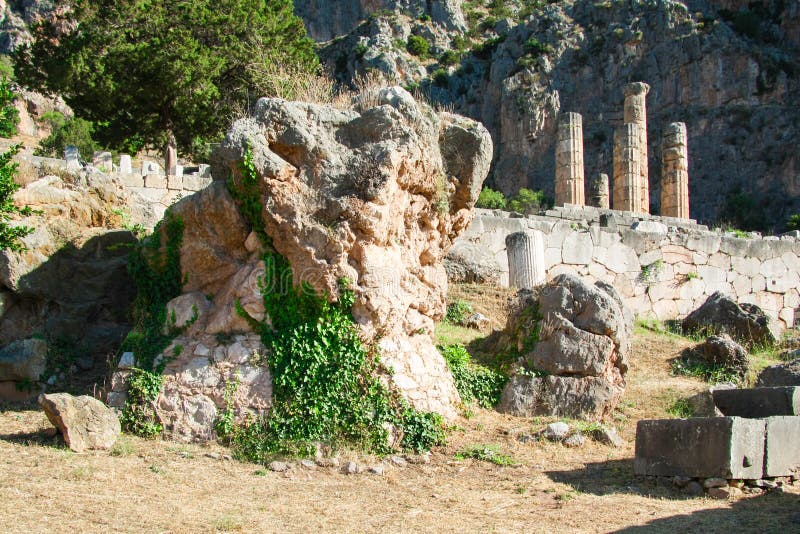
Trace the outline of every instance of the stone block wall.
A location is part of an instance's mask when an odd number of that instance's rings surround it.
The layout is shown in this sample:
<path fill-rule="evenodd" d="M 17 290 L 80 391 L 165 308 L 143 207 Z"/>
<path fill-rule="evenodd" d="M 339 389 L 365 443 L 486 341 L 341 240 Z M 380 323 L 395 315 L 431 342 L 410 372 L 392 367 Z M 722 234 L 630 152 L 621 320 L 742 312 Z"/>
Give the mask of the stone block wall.
<path fill-rule="evenodd" d="M 479 209 L 470 227 L 459 239 L 489 250 L 500 267 L 500 284 L 508 286 L 508 264 L 505 237 L 510 234 L 531 229 L 541 231 L 544 236 L 544 261 L 548 281 L 562 273 L 574 273 L 591 281 L 600 280 L 613 284 L 637 316 L 657 318 L 661 320 L 681 318 L 701 305 L 711 293 L 718 291 L 733 295 L 739 303 L 754 303 L 761 307 L 784 328 L 800 319 L 800 239 L 794 236 L 741 238 L 711 230 L 690 220 L 586 207 L 567 206 L 548 211 L 544 216 L 515 217 L 506 212 Z"/>

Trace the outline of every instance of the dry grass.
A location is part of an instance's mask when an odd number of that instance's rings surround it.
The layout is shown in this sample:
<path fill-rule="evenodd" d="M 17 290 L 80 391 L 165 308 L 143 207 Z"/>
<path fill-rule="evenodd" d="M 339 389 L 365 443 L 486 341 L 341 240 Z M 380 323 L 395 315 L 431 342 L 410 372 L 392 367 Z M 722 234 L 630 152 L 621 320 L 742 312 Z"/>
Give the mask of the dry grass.
<path fill-rule="evenodd" d="M 579 532 L 707 530 L 713 532 L 735 530 L 790 531 L 792 514 L 800 511 L 800 488 L 728 502 L 684 497 L 670 487 L 635 478 L 632 472 L 633 443 L 636 420 L 646 417 L 664 417 L 672 397 L 704 388 L 698 380 L 669 376 L 668 361 L 691 341 L 639 330 L 635 343 L 628 388 L 615 423 L 628 444 L 618 449 L 591 442 L 581 449 L 568 449 L 559 444 L 540 442 L 521 443 L 515 436 L 539 430 L 551 419 L 523 419 L 480 409 L 452 429 L 447 446 L 435 450 L 430 463 L 399 468 L 385 461 L 386 475 L 345 475 L 332 468 L 306 470 L 298 467 L 286 474 L 271 473 L 256 465 L 207 457 L 207 453 L 227 454 L 220 445 L 188 445 L 123 436 L 112 451 L 75 454 L 58 447 L 43 433 L 50 425 L 39 411 L 18 406 L 0 410 L 0 523 L 14 531 L 206 532 L 239 531 L 292 532 L 323 531 L 518 532 Z M 502 467 L 475 460 L 454 460 L 455 452 L 469 445 L 495 445 L 520 464 L 516 467 Z M 503 300 L 498 297 L 483 309 L 488 311 Z M 361 458 L 367 464 L 382 461 L 376 458 Z"/>

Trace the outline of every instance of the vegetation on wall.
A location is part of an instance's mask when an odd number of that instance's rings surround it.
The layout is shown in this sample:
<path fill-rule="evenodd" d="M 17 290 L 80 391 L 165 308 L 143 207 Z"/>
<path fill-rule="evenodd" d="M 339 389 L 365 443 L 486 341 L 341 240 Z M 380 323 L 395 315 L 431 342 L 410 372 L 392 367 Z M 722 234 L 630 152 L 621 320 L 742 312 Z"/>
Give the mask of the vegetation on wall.
<path fill-rule="evenodd" d="M 508 379 L 507 375 L 501 372 L 473 362 L 470 355 L 464 346 L 459 344 L 443 345 L 438 348 L 453 375 L 456 388 L 465 403 L 474 402 L 482 408 L 492 408 L 499 402 L 502 391 Z"/>
<path fill-rule="evenodd" d="M 268 322 L 258 323 L 239 306 L 238 311 L 257 328 L 268 351 L 268 363 L 273 380 L 273 406 L 268 414 L 240 425 L 216 425 L 227 433 L 237 457 L 263 463 L 277 454 L 314 455 L 318 443 L 352 446 L 376 453 L 390 452 L 389 428 L 398 428 L 403 434 L 401 445 L 404 449 L 425 450 L 443 440 L 442 420 L 438 414 L 417 411 L 380 381 L 379 375 L 383 373 L 376 348 L 363 345 L 350 313 L 355 297 L 347 280 L 340 281 L 339 294 L 335 300 L 329 295 L 318 295 L 308 283 L 285 284 L 294 279 L 288 261 L 272 249 L 261 218 L 257 171 L 248 151 L 240 165 L 241 178 L 229 180 L 229 186 L 243 213 L 262 240 L 267 251 L 263 256 L 266 267 L 261 286 Z"/>
<path fill-rule="evenodd" d="M 306 37 L 302 21 L 294 15 L 291 0 L 227 0 L 186 2 L 89 0 L 70 4 L 70 9 L 56 10 L 53 18 L 41 21 L 32 27 L 34 41 L 16 51 L 15 68 L 18 81 L 37 91 L 62 94 L 77 116 L 97 125 L 97 138 L 103 145 L 135 151 L 138 145 L 161 146 L 173 133 L 181 150 L 190 150 L 197 137 L 214 138 L 222 134 L 229 118 L 236 109 L 246 108 L 258 95 L 250 94 L 251 87 L 267 85 L 262 78 L 270 75 L 275 64 L 298 66 L 306 73 L 316 72 L 318 64 L 312 41 Z"/>

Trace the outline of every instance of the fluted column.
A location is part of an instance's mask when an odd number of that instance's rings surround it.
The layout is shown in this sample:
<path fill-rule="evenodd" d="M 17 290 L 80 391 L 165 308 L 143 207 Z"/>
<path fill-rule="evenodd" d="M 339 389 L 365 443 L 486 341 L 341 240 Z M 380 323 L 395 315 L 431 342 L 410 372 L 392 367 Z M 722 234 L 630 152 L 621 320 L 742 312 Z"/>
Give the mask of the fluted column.
<path fill-rule="evenodd" d="M 566 204 L 585 205 L 582 117 L 579 113 L 561 113 L 558 125 L 555 159 L 555 205 L 560 206 Z"/>
<path fill-rule="evenodd" d="M 608 174 L 600 173 L 590 182 L 589 192 L 588 205 L 604 209 L 610 208 L 609 179 Z"/>
<path fill-rule="evenodd" d="M 649 183 L 648 160 L 647 127 L 646 97 L 651 86 L 643 82 L 635 82 L 626 85 L 623 90 L 625 98 L 624 107 L 624 124 L 634 123 L 638 125 L 640 138 L 639 143 L 640 157 L 638 158 L 640 163 L 640 172 L 638 190 L 640 196 L 639 207 L 636 211 L 649 213 Z"/>
<path fill-rule="evenodd" d="M 642 139 L 639 125 L 635 123 L 627 123 L 614 132 L 614 149 L 613 153 L 614 167 L 614 178 L 613 209 L 618 210 L 636 212 L 642 212 L 641 205 L 642 197 L 640 188 L 641 176 L 641 160 L 642 154 L 640 146 Z"/>
<path fill-rule="evenodd" d="M 544 239 L 542 232 L 534 230 L 509 234 L 506 238 L 506 245 L 509 268 L 509 286 L 521 289 L 531 289 L 545 282 Z"/>
<path fill-rule="evenodd" d="M 689 219 L 688 151 L 687 131 L 685 123 L 669 123 L 663 130 L 662 153 L 661 210 L 661 215 Z"/>

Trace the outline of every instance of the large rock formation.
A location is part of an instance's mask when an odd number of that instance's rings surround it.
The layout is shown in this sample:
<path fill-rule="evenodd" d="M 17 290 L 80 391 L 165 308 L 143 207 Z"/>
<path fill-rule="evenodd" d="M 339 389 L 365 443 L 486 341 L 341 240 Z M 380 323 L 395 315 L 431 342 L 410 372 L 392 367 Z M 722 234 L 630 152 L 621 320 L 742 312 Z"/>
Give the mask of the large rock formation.
<path fill-rule="evenodd" d="M 190 293 L 197 319 L 165 352 L 172 357 L 178 345 L 181 353 L 166 365 L 164 391 L 156 404 L 161 418 L 175 435 L 194 438 L 208 437 L 216 410 L 222 407 L 224 386 L 238 367 L 242 385 L 233 404 L 237 413 L 266 410 L 270 403 L 270 382 L 261 344 L 256 334 L 229 335 L 252 330 L 234 309 L 237 301 L 253 318 L 267 320 L 259 286 L 264 271 L 259 242 L 237 210 L 222 180 L 243 183 L 241 164 L 248 150 L 256 170 L 258 201 L 265 230 L 277 252 L 288 260 L 294 273 L 293 284 L 307 283 L 319 293 L 337 297 L 339 279 L 348 278 L 356 295 L 352 313 L 366 343 L 378 343 L 382 363 L 391 373 L 392 382 L 414 407 L 453 417 L 459 399 L 446 364 L 431 341 L 435 321 L 444 315 L 447 279 L 442 260 L 453 241 L 472 220 L 472 209 L 489 166 L 493 147 L 489 135 L 479 123 L 448 113 L 438 113 L 416 101 L 404 90 L 395 86 L 356 96 L 353 110 L 273 99 L 260 99 L 252 116 L 236 122 L 212 158 L 213 186 L 174 205 L 173 214 L 183 219 L 186 231 L 181 252 L 181 268 L 187 281 L 182 300 Z"/>
<path fill-rule="evenodd" d="M 623 394 L 631 347 L 633 316 L 612 286 L 598 281 L 593 287 L 572 275 L 562 274 L 536 292 L 521 292 L 516 312 L 510 317 L 501 344 L 508 344 L 520 354 L 525 372 L 513 376 L 503 394 L 500 404 L 500 410 L 519 415 L 549 415 L 575 417 L 601 418 L 611 413 Z"/>
<path fill-rule="evenodd" d="M 695 332 L 725 333 L 742 343 L 748 345 L 759 344 L 772 344 L 779 338 L 776 327 L 768 315 L 760 308 L 754 304 L 746 303 L 739 304 L 731 297 L 720 292 L 715 292 L 698 308 L 693 311 L 682 321 L 683 331 Z"/>

